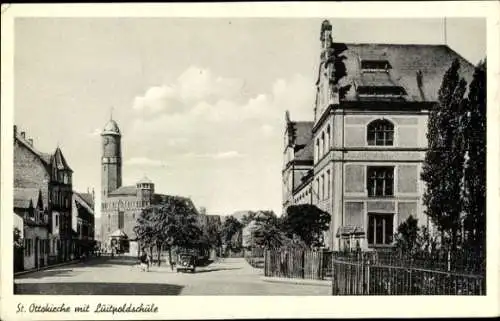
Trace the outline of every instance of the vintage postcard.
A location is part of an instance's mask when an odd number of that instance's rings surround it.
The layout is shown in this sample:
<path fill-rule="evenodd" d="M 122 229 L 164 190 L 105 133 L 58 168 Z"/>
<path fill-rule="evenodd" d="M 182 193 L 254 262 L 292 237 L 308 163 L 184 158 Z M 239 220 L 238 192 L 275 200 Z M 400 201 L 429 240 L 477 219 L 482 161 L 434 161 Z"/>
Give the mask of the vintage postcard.
<path fill-rule="evenodd" d="M 499 114 L 499 5 L 495 2 L 377 3 L 273 3 L 2 5 L 2 247 L 1 318 L 7 320 L 58 319 L 191 319 L 317 317 L 492 316 L 500 313 L 498 286 Z"/>

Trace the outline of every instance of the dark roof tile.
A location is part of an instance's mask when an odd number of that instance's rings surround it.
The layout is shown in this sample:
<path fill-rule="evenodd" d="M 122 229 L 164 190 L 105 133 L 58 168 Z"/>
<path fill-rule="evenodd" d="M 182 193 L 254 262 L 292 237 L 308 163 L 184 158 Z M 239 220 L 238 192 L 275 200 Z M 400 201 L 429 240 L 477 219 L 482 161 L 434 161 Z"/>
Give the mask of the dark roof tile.
<path fill-rule="evenodd" d="M 354 84 L 346 94 L 346 100 L 357 100 L 356 88 L 360 83 L 372 86 L 383 86 L 391 84 L 403 87 L 408 94 L 406 101 L 423 101 L 432 102 L 438 100 L 438 91 L 445 73 L 455 59 L 459 60 L 461 66 L 460 74 L 470 84 L 474 70 L 474 66 L 446 45 L 431 45 L 379 44 L 370 44 L 346 43 L 348 49 L 342 54 L 348 57 L 345 61 L 347 72 L 346 83 Z M 392 67 L 385 73 L 378 73 L 370 74 L 361 72 L 360 62 L 365 59 L 372 60 L 387 60 Z M 417 82 L 417 72 L 422 72 L 422 85 L 421 89 Z"/>
<path fill-rule="evenodd" d="M 90 193 L 77 193 L 75 192 L 76 195 L 79 196 L 80 199 L 84 201 L 87 205 L 88 206 L 92 208 L 94 205 L 93 195 Z"/>
<path fill-rule="evenodd" d="M 54 164 L 58 170 L 65 170 L 72 171 L 64 157 L 60 148 L 58 147 L 57 147 L 53 158 Z"/>
<path fill-rule="evenodd" d="M 14 188 L 14 208 L 29 208 L 31 203 L 33 207 L 36 207 L 39 199 L 40 191 L 39 189 L 35 188 L 21 188 L 17 187 L 19 188 Z"/>
<path fill-rule="evenodd" d="M 108 195 L 112 196 L 119 195 L 136 195 L 137 193 L 137 191 L 136 186 L 122 186 L 117 189 L 109 193 Z"/>

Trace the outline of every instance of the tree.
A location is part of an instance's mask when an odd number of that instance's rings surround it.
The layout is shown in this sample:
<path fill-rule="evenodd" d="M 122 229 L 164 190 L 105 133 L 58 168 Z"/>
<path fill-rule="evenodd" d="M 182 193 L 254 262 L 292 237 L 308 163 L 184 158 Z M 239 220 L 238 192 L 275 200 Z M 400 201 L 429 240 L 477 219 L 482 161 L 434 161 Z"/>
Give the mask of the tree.
<path fill-rule="evenodd" d="M 267 212 L 263 215 L 256 218 L 256 228 L 254 232 L 254 241 L 256 245 L 261 246 L 267 248 L 279 248 L 284 245 L 286 236 L 281 229 L 281 223 L 279 218 L 272 212 Z"/>
<path fill-rule="evenodd" d="M 445 74 L 438 94 L 439 102 L 429 113 L 427 138 L 429 147 L 425 157 L 421 178 L 428 185 L 423 197 L 427 214 L 442 234 L 443 241 L 447 241 L 447 246 L 450 250 L 456 248 L 461 224 L 461 188 L 463 168 L 463 156 L 460 150 L 462 144 L 459 132 L 460 112 L 463 108 L 463 99 L 466 88 L 466 82 L 459 75 L 460 63 L 456 59 Z"/>
<path fill-rule="evenodd" d="M 23 255 L 23 242 L 24 242 L 21 235 L 21 231 L 16 227 L 14 227 L 13 232 L 13 242 L 14 266 L 14 270 L 15 272 L 23 270 L 24 266 Z"/>
<path fill-rule="evenodd" d="M 177 197 L 163 197 L 157 204 L 144 209 L 137 220 L 137 224 L 134 229 L 138 238 L 144 246 L 149 246 L 152 253 L 153 246 L 157 248 L 158 261 L 158 265 L 160 265 L 161 248 L 167 248 L 169 252 L 169 259 L 172 263 L 171 250 L 173 246 L 188 248 L 196 247 L 200 242 L 202 233 L 200 228 L 198 227 L 196 218 L 197 212 L 191 202 L 183 198 Z"/>
<path fill-rule="evenodd" d="M 420 249 L 419 238 L 419 234 L 420 230 L 418 226 L 418 220 L 411 216 L 408 219 L 399 225 L 395 238 L 395 245 L 399 252 L 405 256 L 414 256 Z"/>
<path fill-rule="evenodd" d="M 310 247 L 318 247 L 323 245 L 323 232 L 328 230 L 331 218 L 330 214 L 320 209 L 314 205 L 308 204 L 302 204 L 300 205 L 293 205 L 288 207 L 286 215 L 283 219 L 282 227 L 286 236 L 291 239 L 298 238 Z"/>
<path fill-rule="evenodd" d="M 475 70 L 469 89 L 462 122 L 462 138 L 465 161 L 464 168 L 464 178 L 463 209 L 465 213 L 464 224 L 464 229 L 467 235 L 467 246 L 476 251 L 475 256 L 485 258 L 485 248 L 486 238 L 485 234 L 486 226 L 486 60 L 479 63 Z"/>
<path fill-rule="evenodd" d="M 228 246 L 232 249 L 235 249 L 239 247 L 239 243 L 238 245 L 234 240 L 234 237 L 238 235 L 239 232 L 240 234 L 243 226 L 244 225 L 237 220 L 237 219 L 232 216 L 228 216 L 230 217 L 227 217 L 222 226 L 221 235 L 222 233 L 222 242 Z"/>
<path fill-rule="evenodd" d="M 22 249 L 23 247 L 23 240 L 21 235 L 21 231 L 16 227 L 14 227 L 13 232 L 13 244 L 15 249 Z"/>

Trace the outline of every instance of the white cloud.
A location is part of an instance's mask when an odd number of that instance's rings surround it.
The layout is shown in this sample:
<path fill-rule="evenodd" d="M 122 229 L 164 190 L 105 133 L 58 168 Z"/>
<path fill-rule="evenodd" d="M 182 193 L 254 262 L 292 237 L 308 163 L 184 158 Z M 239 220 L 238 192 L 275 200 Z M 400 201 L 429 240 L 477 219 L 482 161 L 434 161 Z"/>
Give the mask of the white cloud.
<path fill-rule="evenodd" d="M 101 132 L 102 134 L 102 129 L 98 128 L 95 129 L 91 132 L 87 134 L 88 136 L 95 137 L 100 136 Z"/>
<path fill-rule="evenodd" d="M 238 158 L 244 156 L 236 151 L 227 151 L 229 152 L 224 152 L 218 153 L 214 155 L 213 154 L 213 158 L 217 159 L 221 159 Z"/>
<path fill-rule="evenodd" d="M 268 124 L 263 124 L 260 128 L 262 133 L 266 136 L 270 136 L 270 135 L 274 134 L 274 127 Z"/>
<path fill-rule="evenodd" d="M 191 66 L 180 75 L 175 86 L 178 91 L 179 97 L 184 101 L 189 102 L 210 99 L 233 98 L 242 88 L 244 83 L 241 79 L 221 77 L 214 76 L 211 70 L 202 68 L 195 66 Z"/>
<path fill-rule="evenodd" d="M 219 177 L 246 177 L 258 186 L 264 185 L 279 191 L 281 182 L 282 146 L 285 110 L 289 110 L 293 120 L 308 120 L 312 118 L 315 91 L 314 80 L 298 75 L 289 78 L 277 79 L 268 90 L 251 95 L 245 95 L 241 91 L 243 81 L 219 76 L 209 70 L 196 67 L 191 67 L 172 83 L 156 84 L 155 89 L 144 90 L 144 99 L 136 99 L 134 107 L 136 116 L 126 136 L 141 145 L 144 155 L 157 159 L 163 159 L 169 164 L 175 164 L 175 170 L 169 174 L 182 176 L 185 181 L 179 189 L 178 193 L 196 193 L 198 198 L 208 200 L 213 199 L 214 187 L 208 183 L 218 179 L 221 184 L 220 189 L 232 196 L 233 202 L 237 203 L 243 188 L 240 183 L 228 183 L 235 180 L 227 178 L 223 180 Z M 255 177 L 255 168 L 262 168 L 273 173 L 260 178 Z M 135 162 L 136 166 L 130 170 L 142 170 L 141 166 L 157 162 Z M 165 175 L 165 187 L 170 188 Z"/>
<path fill-rule="evenodd" d="M 157 167 L 166 167 L 166 165 L 163 161 L 159 160 L 150 159 L 146 157 L 135 157 L 128 159 L 125 163 L 125 164 L 133 166 L 138 166 Z"/>

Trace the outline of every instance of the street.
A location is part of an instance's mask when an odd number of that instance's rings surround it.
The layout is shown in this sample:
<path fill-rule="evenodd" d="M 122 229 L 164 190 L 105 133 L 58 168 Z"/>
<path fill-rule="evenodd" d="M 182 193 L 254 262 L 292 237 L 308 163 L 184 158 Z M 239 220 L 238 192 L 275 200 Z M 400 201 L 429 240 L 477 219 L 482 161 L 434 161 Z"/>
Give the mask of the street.
<path fill-rule="evenodd" d="M 261 278 L 264 272 L 253 268 L 242 258 L 227 258 L 220 262 L 213 263 L 206 267 L 197 268 L 196 273 L 177 273 L 171 270 L 169 265 L 151 267 L 150 272 L 143 272 L 139 269 L 134 261 L 118 257 L 112 258 L 103 257 L 91 259 L 87 262 L 63 266 L 47 270 L 30 273 L 15 278 L 15 294 L 83 295 L 330 295 L 331 288 L 327 286 L 264 282 Z"/>

